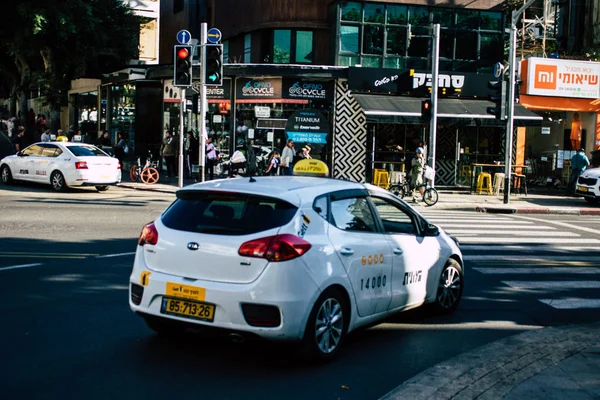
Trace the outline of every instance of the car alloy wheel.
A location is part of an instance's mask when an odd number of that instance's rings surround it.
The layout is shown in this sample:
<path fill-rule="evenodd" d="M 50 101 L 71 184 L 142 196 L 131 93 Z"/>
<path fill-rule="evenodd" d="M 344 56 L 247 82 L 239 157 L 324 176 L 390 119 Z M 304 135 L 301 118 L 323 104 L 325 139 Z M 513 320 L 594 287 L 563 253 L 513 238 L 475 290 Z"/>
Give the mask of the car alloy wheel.
<path fill-rule="evenodd" d="M 64 178 L 61 172 L 56 171 L 52 174 L 51 179 L 51 183 L 54 190 L 59 192 L 64 190 L 66 186 L 64 179 Z"/>
<path fill-rule="evenodd" d="M 450 259 L 445 266 L 440 276 L 435 305 L 439 312 L 452 312 L 458 305 L 462 296 L 463 286 L 463 278 L 462 269 L 459 263 L 455 259 Z"/>
<path fill-rule="evenodd" d="M 100 185 L 95 187 L 98 192 L 107 191 L 109 188 L 109 186 L 105 185 Z"/>
<path fill-rule="evenodd" d="M 12 177 L 10 169 L 7 165 L 6 165 L 2 167 L 1 173 L 1 177 L 2 181 L 4 184 L 8 184 L 12 182 Z"/>
<path fill-rule="evenodd" d="M 344 317 L 347 310 L 345 306 L 345 299 L 336 288 L 330 288 L 321 294 L 319 298 L 316 302 L 310 315 L 306 328 L 304 339 L 304 349 L 303 356 L 307 356 L 312 361 L 326 361 L 334 357 L 340 348 L 344 340 L 347 328 L 347 318 Z"/>

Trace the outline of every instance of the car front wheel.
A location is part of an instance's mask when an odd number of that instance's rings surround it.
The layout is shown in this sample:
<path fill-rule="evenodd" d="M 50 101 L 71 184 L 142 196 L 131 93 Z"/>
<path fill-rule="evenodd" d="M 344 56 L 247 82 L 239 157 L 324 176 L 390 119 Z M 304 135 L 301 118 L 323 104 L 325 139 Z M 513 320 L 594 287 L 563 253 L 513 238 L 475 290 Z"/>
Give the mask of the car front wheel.
<path fill-rule="evenodd" d="M 442 313 L 450 313 L 456 309 L 461 299 L 463 290 L 464 280 L 461 266 L 455 259 L 449 259 L 442 271 L 439 281 L 436 297 L 434 304 L 436 311 Z"/>
<path fill-rule="evenodd" d="M 0 176 L 3 184 L 9 184 L 13 182 L 12 174 L 8 165 L 4 165 L 1 170 L 0 172 Z"/>
<path fill-rule="evenodd" d="M 67 185 L 61 172 L 57 171 L 56 171 L 52 173 L 51 178 L 51 182 L 52 186 L 55 191 L 60 192 L 65 190 Z"/>
<path fill-rule="evenodd" d="M 102 186 L 97 186 L 95 187 L 98 192 L 100 192 L 107 191 L 109 188 L 109 186 L 105 185 L 100 185 Z"/>
<path fill-rule="evenodd" d="M 346 333 L 348 324 L 349 316 L 344 298 L 338 290 L 332 288 L 325 291 L 316 302 L 312 310 L 308 320 L 304 336 L 304 343 L 305 355 L 308 355 L 311 360 L 322 361 L 327 361 L 331 359 L 336 355 L 343 343 Z"/>

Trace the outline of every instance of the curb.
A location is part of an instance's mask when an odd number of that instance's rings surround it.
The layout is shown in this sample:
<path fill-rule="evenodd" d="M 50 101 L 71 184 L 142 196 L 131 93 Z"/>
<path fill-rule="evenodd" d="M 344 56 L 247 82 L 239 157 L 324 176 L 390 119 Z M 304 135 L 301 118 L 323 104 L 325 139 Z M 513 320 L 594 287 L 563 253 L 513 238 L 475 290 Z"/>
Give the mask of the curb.
<path fill-rule="evenodd" d="M 395 400 L 406 399 L 417 400 L 434 399 L 438 400 L 451 399 L 493 399 L 502 398 L 519 385 L 548 368 L 556 365 L 566 359 L 600 343 L 600 323 L 584 325 L 570 325 L 537 329 L 504 338 L 442 362 L 413 377 L 385 395 L 379 400 Z"/>

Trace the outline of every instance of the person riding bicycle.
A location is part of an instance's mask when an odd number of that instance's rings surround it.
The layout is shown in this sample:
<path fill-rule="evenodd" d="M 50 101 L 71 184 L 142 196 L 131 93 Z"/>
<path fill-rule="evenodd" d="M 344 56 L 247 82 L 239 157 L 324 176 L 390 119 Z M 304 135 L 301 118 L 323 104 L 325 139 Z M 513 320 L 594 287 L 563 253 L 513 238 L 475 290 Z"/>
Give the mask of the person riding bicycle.
<path fill-rule="evenodd" d="M 411 162 L 411 169 L 410 173 L 412 194 L 414 204 L 417 200 L 415 188 L 423 184 L 423 174 L 425 163 L 423 148 L 419 147 L 416 150 L 416 157 L 413 158 Z M 422 197 L 423 195 L 424 187 L 419 187 L 419 191 Z"/>

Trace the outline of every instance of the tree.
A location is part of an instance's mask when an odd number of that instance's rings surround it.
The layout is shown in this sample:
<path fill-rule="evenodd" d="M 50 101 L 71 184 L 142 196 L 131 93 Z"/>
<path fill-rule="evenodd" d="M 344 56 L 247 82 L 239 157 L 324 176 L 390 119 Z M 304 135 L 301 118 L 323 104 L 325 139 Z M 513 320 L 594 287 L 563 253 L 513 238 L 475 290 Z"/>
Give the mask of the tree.
<path fill-rule="evenodd" d="M 140 21 L 120 0 L 21 0 L 17 2 L 9 2 L 9 11 L 15 18 L 6 18 L 10 24 L 0 29 L 0 41 L 7 43 L 0 50 L 13 61 L 17 68 L 19 76 L 18 88 L 20 109 L 27 110 L 27 92 L 32 85 L 39 87 L 50 109 L 51 129 L 58 129 L 60 122 L 60 107 L 67 104 L 67 93 L 72 79 L 84 76 L 98 76 L 102 73 L 112 72 L 137 56 Z"/>

